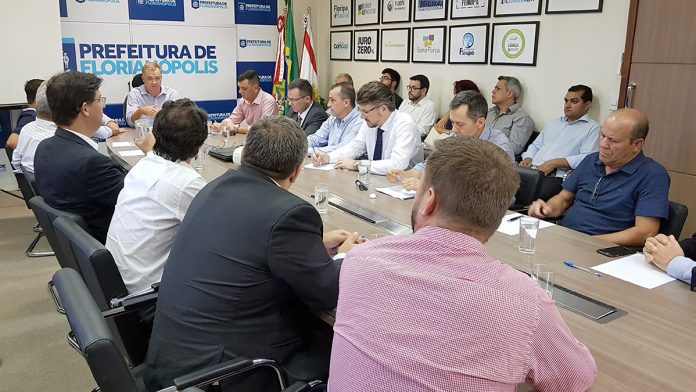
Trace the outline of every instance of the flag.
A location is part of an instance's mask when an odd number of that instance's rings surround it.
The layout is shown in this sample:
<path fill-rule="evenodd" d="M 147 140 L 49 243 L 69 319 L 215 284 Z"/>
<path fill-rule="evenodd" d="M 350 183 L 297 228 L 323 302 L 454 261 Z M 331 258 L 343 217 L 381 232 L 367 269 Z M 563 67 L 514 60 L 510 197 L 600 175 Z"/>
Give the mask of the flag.
<path fill-rule="evenodd" d="M 303 49 L 300 73 L 300 78 L 308 80 L 312 86 L 314 91 L 314 100 L 319 100 L 318 87 L 318 81 L 316 57 L 315 56 L 311 27 L 311 14 L 304 15 L 304 28 Z"/>
<path fill-rule="evenodd" d="M 285 49 L 285 17 L 282 15 L 278 17 L 277 25 L 278 35 L 278 40 L 276 60 L 273 82 L 273 89 L 272 94 L 279 105 L 279 107 L 284 109 L 285 98 L 286 94 L 285 89 L 286 84 L 284 79 L 285 77 L 285 57 L 284 53 Z"/>
<path fill-rule="evenodd" d="M 299 75 L 299 63 L 297 53 L 295 34 L 294 27 L 292 5 L 292 0 L 286 0 L 287 11 L 285 29 L 285 58 L 287 66 L 286 85 L 290 83 L 293 80 L 297 79 Z M 289 112 L 289 105 L 286 101 L 285 111 Z"/>

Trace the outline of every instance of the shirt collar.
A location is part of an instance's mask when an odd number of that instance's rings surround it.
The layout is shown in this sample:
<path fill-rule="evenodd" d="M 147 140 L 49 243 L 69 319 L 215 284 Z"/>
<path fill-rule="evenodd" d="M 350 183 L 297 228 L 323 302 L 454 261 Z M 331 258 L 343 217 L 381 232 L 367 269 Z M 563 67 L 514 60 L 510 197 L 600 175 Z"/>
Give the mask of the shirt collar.
<path fill-rule="evenodd" d="M 343 120 L 335 116 L 334 116 L 336 123 L 340 125 L 349 122 L 358 115 L 359 115 L 359 110 L 356 106 L 348 115 L 347 114 Z"/>
<path fill-rule="evenodd" d="M 252 102 L 249 102 L 249 104 L 254 104 L 261 105 L 262 97 L 264 93 L 264 91 L 263 90 L 259 90 L 259 92 L 256 97 Z"/>
<path fill-rule="evenodd" d="M 308 113 L 311 109 L 313 105 L 313 102 L 306 110 L 299 114 L 299 115 L 303 122 Z"/>
<path fill-rule="evenodd" d="M 391 113 L 389 117 L 382 126 L 376 127 L 381 129 L 385 132 L 387 132 L 392 128 L 394 124 L 397 111 L 396 110 Z"/>
<path fill-rule="evenodd" d="M 641 150 L 638 155 L 626 164 L 616 171 L 622 171 L 628 174 L 634 174 L 642 164 L 646 162 L 648 159 Z M 603 173 L 605 173 L 605 169 L 606 165 L 599 158 L 599 153 L 597 153 L 597 159 L 594 166 L 601 167 Z"/>
<path fill-rule="evenodd" d="M 36 112 L 36 109 L 32 107 L 28 107 L 21 110 L 24 112 L 25 111 L 32 111 Z"/>
<path fill-rule="evenodd" d="M 145 85 L 142 85 L 137 88 L 140 90 L 141 95 L 147 95 L 152 97 L 147 91 L 145 87 Z M 161 84 L 160 93 L 155 97 L 152 98 L 157 98 L 161 96 L 166 95 L 166 88 L 163 84 L 162 86 Z"/>
<path fill-rule="evenodd" d="M 580 122 L 589 122 L 590 119 L 589 118 L 586 113 L 586 115 L 581 116 L 579 119 L 572 123 L 572 124 Z M 562 123 L 568 123 L 568 119 L 567 116 L 563 116 L 560 118 Z"/>
<path fill-rule="evenodd" d="M 506 115 L 515 113 L 520 107 L 520 103 L 518 102 L 513 105 L 509 107 L 507 112 L 503 114 L 505 114 Z M 494 106 L 494 109 L 497 114 L 499 114 L 501 113 L 499 108 L 496 104 L 496 106 Z"/>
<path fill-rule="evenodd" d="M 98 150 L 98 145 L 95 141 L 88 137 L 80 133 L 71 130 L 67 128 L 62 128 L 64 129 L 69 132 L 70 132 L 85 141 L 92 147 L 96 150 Z"/>
<path fill-rule="evenodd" d="M 490 139 L 492 130 L 491 129 L 490 127 L 485 127 L 482 133 L 479 137 L 479 139 L 483 140 L 487 140 L 486 141 Z"/>

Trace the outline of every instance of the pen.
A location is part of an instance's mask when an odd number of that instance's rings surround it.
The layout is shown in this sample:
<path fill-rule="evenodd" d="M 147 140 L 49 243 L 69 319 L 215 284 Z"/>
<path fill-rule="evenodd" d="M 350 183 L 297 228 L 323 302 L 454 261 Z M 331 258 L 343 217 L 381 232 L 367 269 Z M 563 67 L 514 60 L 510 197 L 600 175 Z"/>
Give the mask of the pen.
<path fill-rule="evenodd" d="M 568 261 L 562 262 L 569 267 L 583 271 L 594 275 L 598 277 L 599 277 L 603 276 L 599 273 L 583 267 L 575 265 L 574 263 Z"/>
<path fill-rule="evenodd" d="M 507 220 L 507 222 L 512 222 L 517 220 L 523 217 L 523 215 L 518 215 L 514 217 Z"/>

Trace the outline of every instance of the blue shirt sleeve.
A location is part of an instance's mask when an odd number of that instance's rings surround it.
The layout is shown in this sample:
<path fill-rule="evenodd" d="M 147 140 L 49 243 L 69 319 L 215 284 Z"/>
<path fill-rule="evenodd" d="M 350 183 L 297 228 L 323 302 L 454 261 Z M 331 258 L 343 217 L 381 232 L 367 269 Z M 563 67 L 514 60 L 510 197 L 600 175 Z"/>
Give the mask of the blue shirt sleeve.
<path fill-rule="evenodd" d="M 638 197 L 636 203 L 635 216 L 650 217 L 666 219 L 668 217 L 669 205 L 668 196 L 670 183 L 670 179 L 665 169 L 655 163 L 657 167 L 651 175 L 646 176 L 646 181 L 638 188 Z"/>
<path fill-rule="evenodd" d="M 582 161 L 578 166 L 568 177 L 562 184 L 562 188 L 574 194 L 577 194 L 579 185 L 579 178 L 580 178 L 591 170 L 591 165 L 593 165 L 593 160 L 596 154 L 591 154 L 586 157 Z"/>
<path fill-rule="evenodd" d="M 671 276 L 675 278 L 690 284 L 692 277 L 692 269 L 696 266 L 696 262 L 691 259 L 682 256 L 678 256 L 673 259 L 667 266 L 667 273 Z"/>

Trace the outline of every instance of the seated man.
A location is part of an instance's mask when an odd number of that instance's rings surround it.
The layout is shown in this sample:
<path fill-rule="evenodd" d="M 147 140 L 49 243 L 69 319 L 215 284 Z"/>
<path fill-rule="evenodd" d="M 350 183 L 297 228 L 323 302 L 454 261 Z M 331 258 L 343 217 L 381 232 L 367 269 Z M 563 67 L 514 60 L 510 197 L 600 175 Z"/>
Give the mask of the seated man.
<path fill-rule="evenodd" d="M 261 90 L 259 77 L 256 72 L 252 70 L 247 70 L 238 77 L 239 94 L 243 97 L 237 101 L 237 105 L 228 118 L 222 121 L 217 127 L 228 126 L 238 133 L 247 133 L 249 128 L 240 126 L 243 120 L 250 126 L 251 126 L 263 118 L 278 114 L 278 107 L 275 98 L 270 94 Z"/>
<path fill-rule="evenodd" d="M 205 186 L 206 182 L 197 171 L 190 167 L 190 163 L 208 136 L 207 123 L 207 114 L 188 99 L 166 102 L 156 116 L 152 131 L 155 141 L 154 149 L 135 165 L 125 177 L 124 186 L 119 195 L 105 245 L 112 253 L 129 294 L 146 289 L 161 279 L 162 271 L 177 232 L 191 202 L 198 192 Z"/>
<path fill-rule="evenodd" d="M 284 367 L 291 380 L 327 377 L 329 353 L 313 345 L 299 316 L 304 306 L 314 310 L 333 309 L 337 303 L 340 262 L 332 259 L 338 249 L 337 259 L 350 249 L 357 238 L 344 230 L 322 234 L 322 221 L 314 206 L 288 191 L 300 174 L 307 149 L 306 135 L 296 123 L 285 117 L 270 116 L 254 124 L 248 134 L 239 170 L 230 170 L 203 188 L 193 201 L 175 239 L 161 282 L 153 330 L 149 346 L 144 377 L 149 390 L 155 390 L 172 385 L 173 377 L 242 356 L 274 359 Z M 271 389 L 254 386 L 257 392 Z"/>
<path fill-rule="evenodd" d="M 527 382 L 540 391 L 581 392 L 590 388 L 597 374 L 595 362 L 589 350 L 575 338 L 563 320 L 553 300 L 528 276 L 489 256 L 484 245 L 495 232 L 519 184 L 519 178 L 505 153 L 493 144 L 473 138 L 450 138 L 437 141 L 414 201 L 412 215 L 413 234 L 387 237 L 356 247 L 345 257 L 340 276 L 340 293 L 336 314 L 328 387 L 331 392 L 359 391 L 515 391 L 517 383 Z"/>
<path fill-rule="evenodd" d="M 424 75 L 419 74 L 411 77 L 407 87 L 409 100 L 404 100 L 402 104 L 398 107 L 399 111 L 407 113 L 412 117 L 417 124 L 422 139 L 425 139 L 428 133 L 435 122 L 437 114 L 436 113 L 435 104 L 427 96 L 430 86 L 429 79 Z"/>
<path fill-rule="evenodd" d="M 34 174 L 34 157 L 39 143 L 45 139 L 52 137 L 56 131 L 56 126 L 53 122 L 51 112 L 46 95 L 46 86 L 47 82 L 43 82 L 36 92 L 34 106 L 36 110 L 36 120 L 24 126 L 17 145 L 13 152 L 12 163 L 15 172 L 20 172 L 20 166 L 25 170 Z"/>
<path fill-rule="evenodd" d="M 35 101 L 38 88 L 45 81 L 40 79 L 31 79 L 25 83 L 24 89 L 29 107 L 23 109 L 18 119 L 15 127 L 7 140 L 6 145 L 7 146 L 14 150 L 17 146 L 20 132 L 23 127 L 29 123 L 35 121 L 37 116 L 36 103 Z"/>
<path fill-rule="evenodd" d="M 101 125 L 104 101 L 99 90 L 102 80 L 93 74 L 77 72 L 66 72 L 55 75 L 48 81 L 46 93 L 53 120 L 58 127 L 54 136 L 40 142 L 36 150 L 34 164 L 37 188 L 48 204 L 55 208 L 80 215 L 86 220 L 89 233 L 104 244 L 119 192 L 122 188 L 125 172 L 115 161 L 97 151 L 98 144 L 90 139 Z"/>
<path fill-rule="evenodd" d="M 148 62 L 143 66 L 142 73 L 144 85 L 132 89 L 127 96 L 126 121 L 130 126 L 134 126 L 135 121 L 143 118 L 152 119 L 161 108 L 166 101 L 179 99 L 180 95 L 175 89 L 162 85 L 162 73 L 160 65 L 155 62 Z"/>
<path fill-rule="evenodd" d="M 512 144 L 515 155 L 522 153 L 527 142 L 535 129 L 534 121 L 531 118 L 521 106 L 520 100 L 522 95 L 522 88 L 521 84 L 517 78 L 509 76 L 499 76 L 498 81 L 492 92 L 492 102 L 494 105 L 488 112 L 485 126 L 502 131 L 508 138 Z"/>
<path fill-rule="evenodd" d="M 470 137 L 477 138 L 491 142 L 504 150 L 511 162 L 514 162 L 514 156 L 510 142 L 502 132 L 485 126 L 485 118 L 487 110 L 487 103 L 484 97 L 479 93 L 471 90 L 459 92 L 453 99 L 450 104 L 450 117 L 453 126 L 452 130 L 455 137 Z M 388 181 L 394 183 L 401 182 L 404 188 L 408 190 L 416 190 L 419 186 L 420 179 L 426 167 L 426 162 L 417 164 L 413 169 L 407 171 L 395 170 L 390 170 L 387 174 Z"/>
<path fill-rule="evenodd" d="M 321 126 L 317 132 L 307 137 L 309 152 L 311 154 L 320 149 L 325 152 L 330 152 L 350 142 L 356 137 L 358 130 L 363 124 L 359 111 L 355 106 L 355 91 L 352 85 L 345 83 L 339 83 L 332 86 L 329 92 L 329 97 L 328 104 L 331 115 Z"/>
<path fill-rule="evenodd" d="M 400 74 L 395 70 L 391 68 L 386 68 L 382 70 L 379 81 L 389 88 L 392 92 L 394 97 L 395 107 L 398 109 L 401 105 L 404 99 L 398 95 L 397 90 L 401 79 Z"/>
<path fill-rule="evenodd" d="M 691 238 L 678 242 L 673 235 L 667 236 L 660 234 L 656 236 L 648 238 L 643 249 L 643 252 L 647 261 L 652 263 L 666 272 L 671 276 L 690 284 L 692 291 L 696 290 L 696 258 L 696 233 Z"/>
<path fill-rule="evenodd" d="M 357 160 L 365 153 L 372 162 L 370 171 L 375 174 L 384 175 L 391 169 L 407 169 L 423 161 L 423 154 L 417 125 L 409 115 L 395 110 L 393 94 L 386 86 L 376 81 L 365 84 L 357 93 L 357 103 L 365 121 L 359 130 L 357 136 L 349 143 L 340 148 L 328 153 L 316 151 L 312 158 L 315 165 L 323 165 L 329 163 L 335 163 L 335 167 L 350 170 L 357 170 Z"/>
<path fill-rule="evenodd" d="M 555 119 L 547 124 L 539 135 L 522 155 L 520 166 L 535 168 L 543 172 L 547 176 L 542 184 L 541 199 L 547 200 L 561 190 L 562 179 L 568 169 L 575 169 L 588 154 L 598 150 L 598 144 L 600 128 L 599 124 L 587 116 L 592 104 L 593 96 L 591 88 L 584 85 L 576 85 L 570 87 L 564 99 L 564 112 L 565 116 Z"/>
<path fill-rule="evenodd" d="M 298 123 L 308 136 L 314 134 L 328 118 L 327 114 L 320 104 L 313 100 L 313 90 L 312 86 L 307 80 L 301 79 L 296 79 L 288 84 L 288 93 L 287 97 L 292 111 L 287 116 Z"/>
<path fill-rule="evenodd" d="M 605 121 L 601 131 L 598 153 L 589 154 L 563 184 L 563 190 L 546 202 L 540 199 L 534 202 L 529 209 L 529 214 L 541 218 L 552 218 L 560 216 L 567 211 L 563 225 L 572 229 L 593 235 L 606 241 L 626 246 L 642 246 L 648 237 L 655 236 L 658 232 L 661 220 L 667 218 L 669 209 L 668 196 L 670 179 L 664 167 L 642 153 L 642 149 L 649 130 L 649 122 L 641 112 L 633 109 L 621 109 L 612 113 Z"/>
<path fill-rule="evenodd" d="M 335 84 L 342 83 L 346 83 L 350 85 L 350 86 L 354 86 L 353 80 L 351 75 L 347 73 L 339 73 L 336 77 L 334 82 Z"/>

